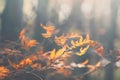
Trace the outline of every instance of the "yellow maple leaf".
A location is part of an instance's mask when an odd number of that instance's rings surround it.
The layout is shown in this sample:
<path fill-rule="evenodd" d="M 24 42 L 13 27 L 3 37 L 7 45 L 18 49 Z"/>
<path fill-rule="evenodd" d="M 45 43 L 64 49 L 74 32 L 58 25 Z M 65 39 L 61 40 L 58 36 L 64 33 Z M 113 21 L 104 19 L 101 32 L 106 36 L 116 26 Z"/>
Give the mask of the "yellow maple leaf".
<path fill-rule="evenodd" d="M 56 50 L 57 49 L 53 49 L 49 57 L 51 58 L 49 59 L 54 59 L 55 58 Z"/>
<path fill-rule="evenodd" d="M 71 43 L 74 47 L 75 44 L 76 43 L 72 40 L 71 39 Z"/>
<path fill-rule="evenodd" d="M 79 41 L 81 44 L 83 41 L 83 37 L 81 35 Z"/>
<path fill-rule="evenodd" d="M 61 49 L 56 52 L 55 58 L 59 58 L 64 52 L 66 49 L 64 48 Z"/>
<path fill-rule="evenodd" d="M 83 49 L 83 48 L 80 49 L 80 53 L 75 53 L 79 56 L 81 56 L 85 54 L 89 47 L 89 44 L 87 47 Z"/>
<path fill-rule="evenodd" d="M 66 47 L 62 47 L 64 48 L 58 50 L 57 52 L 56 49 L 53 49 L 49 57 L 50 57 L 50 59 L 54 60 L 60 57 L 61 56 L 62 58 L 62 55 L 66 49 Z"/>

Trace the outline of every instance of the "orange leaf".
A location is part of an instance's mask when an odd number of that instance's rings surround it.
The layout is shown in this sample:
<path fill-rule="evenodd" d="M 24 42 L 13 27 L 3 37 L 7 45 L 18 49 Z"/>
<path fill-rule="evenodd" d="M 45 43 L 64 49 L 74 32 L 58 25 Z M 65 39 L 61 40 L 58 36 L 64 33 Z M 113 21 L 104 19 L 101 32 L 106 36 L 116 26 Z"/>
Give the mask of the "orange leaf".
<path fill-rule="evenodd" d="M 9 69 L 5 68 L 4 66 L 0 66 L 0 78 L 7 76 L 8 73 L 10 72 Z"/>
<path fill-rule="evenodd" d="M 85 61 L 80 64 L 84 65 L 88 64 L 89 60 L 87 58 Z"/>
<path fill-rule="evenodd" d="M 67 51 L 69 52 L 64 52 L 64 54 L 62 56 L 63 58 L 70 57 L 70 53 L 71 55 L 72 51 Z"/>
<path fill-rule="evenodd" d="M 47 38 L 51 37 L 54 32 L 55 31 L 54 26 L 49 26 L 51 25 L 45 26 L 41 24 L 41 26 L 46 32 L 47 33 L 42 33 L 42 36 L 46 38 Z"/>
<path fill-rule="evenodd" d="M 48 33 L 42 33 L 41 35 L 45 38 L 50 38 L 52 34 Z"/>
<path fill-rule="evenodd" d="M 22 38 L 25 34 L 26 30 L 24 29 L 22 29 L 21 33 L 20 31 L 19 39 L 23 39 Z"/>
<path fill-rule="evenodd" d="M 41 68 L 42 67 L 41 64 L 36 63 L 36 64 L 31 65 L 31 66 L 33 69 L 36 68 Z"/>
<path fill-rule="evenodd" d="M 88 40 L 90 40 L 90 35 L 88 33 L 86 36 L 87 41 Z"/>
<path fill-rule="evenodd" d="M 21 39 L 21 43 L 22 47 L 26 48 L 27 47 L 26 43 L 27 45 L 29 41 L 27 37 L 25 36 Z"/>
<path fill-rule="evenodd" d="M 55 40 L 56 44 L 60 46 L 65 44 L 67 39 L 65 39 L 67 38 L 63 35 L 59 37 L 55 36 Z"/>
<path fill-rule="evenodd" d="M 102 63 L 100 62 L 99 62 L 94 66 L 99 67 L 101 67 Z"/>
<path fill-rule="evenodd" d="M 101 47 L 100 47 L 96 49 L 98 54 L 101 56 L 103 56 L 104 52 L 104 49 L 102 45 Z"/>
<path fill-rule="evenodd" d="M 81 37 L 76 33 L 67 33 L 66 36 L 68 38 L 74 38 Z"/>
<path fill-rule="evenodd" d="M 27 42 L 27 47 L 32 47 L 36 45 L 37 44 L 39 43 L 35 40 L 29 40 L 28 44 Z"/>
<path fill-rule="evenodd" d="M 9 65 L 14 68 L 17 69 L 17 65 L 13 63 L 8 59 Z"/>

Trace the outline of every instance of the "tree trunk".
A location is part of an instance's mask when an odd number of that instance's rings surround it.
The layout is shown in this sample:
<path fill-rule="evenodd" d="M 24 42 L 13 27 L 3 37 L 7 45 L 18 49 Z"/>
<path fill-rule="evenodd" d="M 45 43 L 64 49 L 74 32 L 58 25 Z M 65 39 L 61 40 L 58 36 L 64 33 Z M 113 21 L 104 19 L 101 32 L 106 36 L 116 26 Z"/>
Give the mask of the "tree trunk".
<path fill-rule="evenodd" d="M 107 33 L 106 34 L 105 39 L 106 37 L 106 39 L 105 43 L 108 50 L 113 50 L 114 48 L 114 40 L 116 35 L 116 31 L 117 23 L 116 25 L 117 16 L 118 8 L 118 4 L 119 0 L 111 0 L 111 19 L 110 26 Z M 112 64 L 108 66 L 107 65 L 105 72 L 106 70 L 105 75 L 105 80 L 114 80 L 114 71 L 113 64 Z M 112 61 L 114 59 L 114 55 L 113 55 L 110 60 Z"/>
<path fill-rule="evenodd" d="M 43 31 L 41 27 L 40 28 L 40 24 L 46 25 L 47 23 L 47 10 L 48 4 L 48 0 L 38 0 L 38 3 L 39 7 L 38 5 L 37 16 L 35 22 L 36 25 L 35 29 L 35 33 L 34 38 L 41 41 L 43 39 L 41 37 L 43 36 L 40 36 L 42 31 Z"/>
<path fill-rule="evenodd" d="M 3 12 L 2 17 L 1 15 L 2 20 L 1 24 L 2 22 L 2 27 L 1 32 L 2 40 L 1 41 L 9 40 L 12 41 L 16 41 L 18 39 L 18 35 L 21 29 L 22 23 L 22 0 L 6 0 L 6 4 L 5 9 Z"/>

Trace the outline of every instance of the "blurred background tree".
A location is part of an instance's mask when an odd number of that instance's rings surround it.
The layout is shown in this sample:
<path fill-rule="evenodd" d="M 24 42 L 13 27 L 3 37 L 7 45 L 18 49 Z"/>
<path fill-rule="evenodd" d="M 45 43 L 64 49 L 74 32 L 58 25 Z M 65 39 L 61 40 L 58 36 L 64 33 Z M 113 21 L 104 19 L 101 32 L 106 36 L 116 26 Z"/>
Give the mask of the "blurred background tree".
<path fill-rule="evenodd" d="M 17 40 L 18 35 L 21 29 L 22 23 L 22 0 L 13 0 L 9 1 L 11 0 L 6 0 L 6 3 L 5 8 L 1 16 L 1 21 L 2 19 L 1 25 L 2 23 L 1 34 L 1 38 L 2 36 L 1 40 L 3 41 L 8 40 L 12 40 L 13 41 Z"/>

